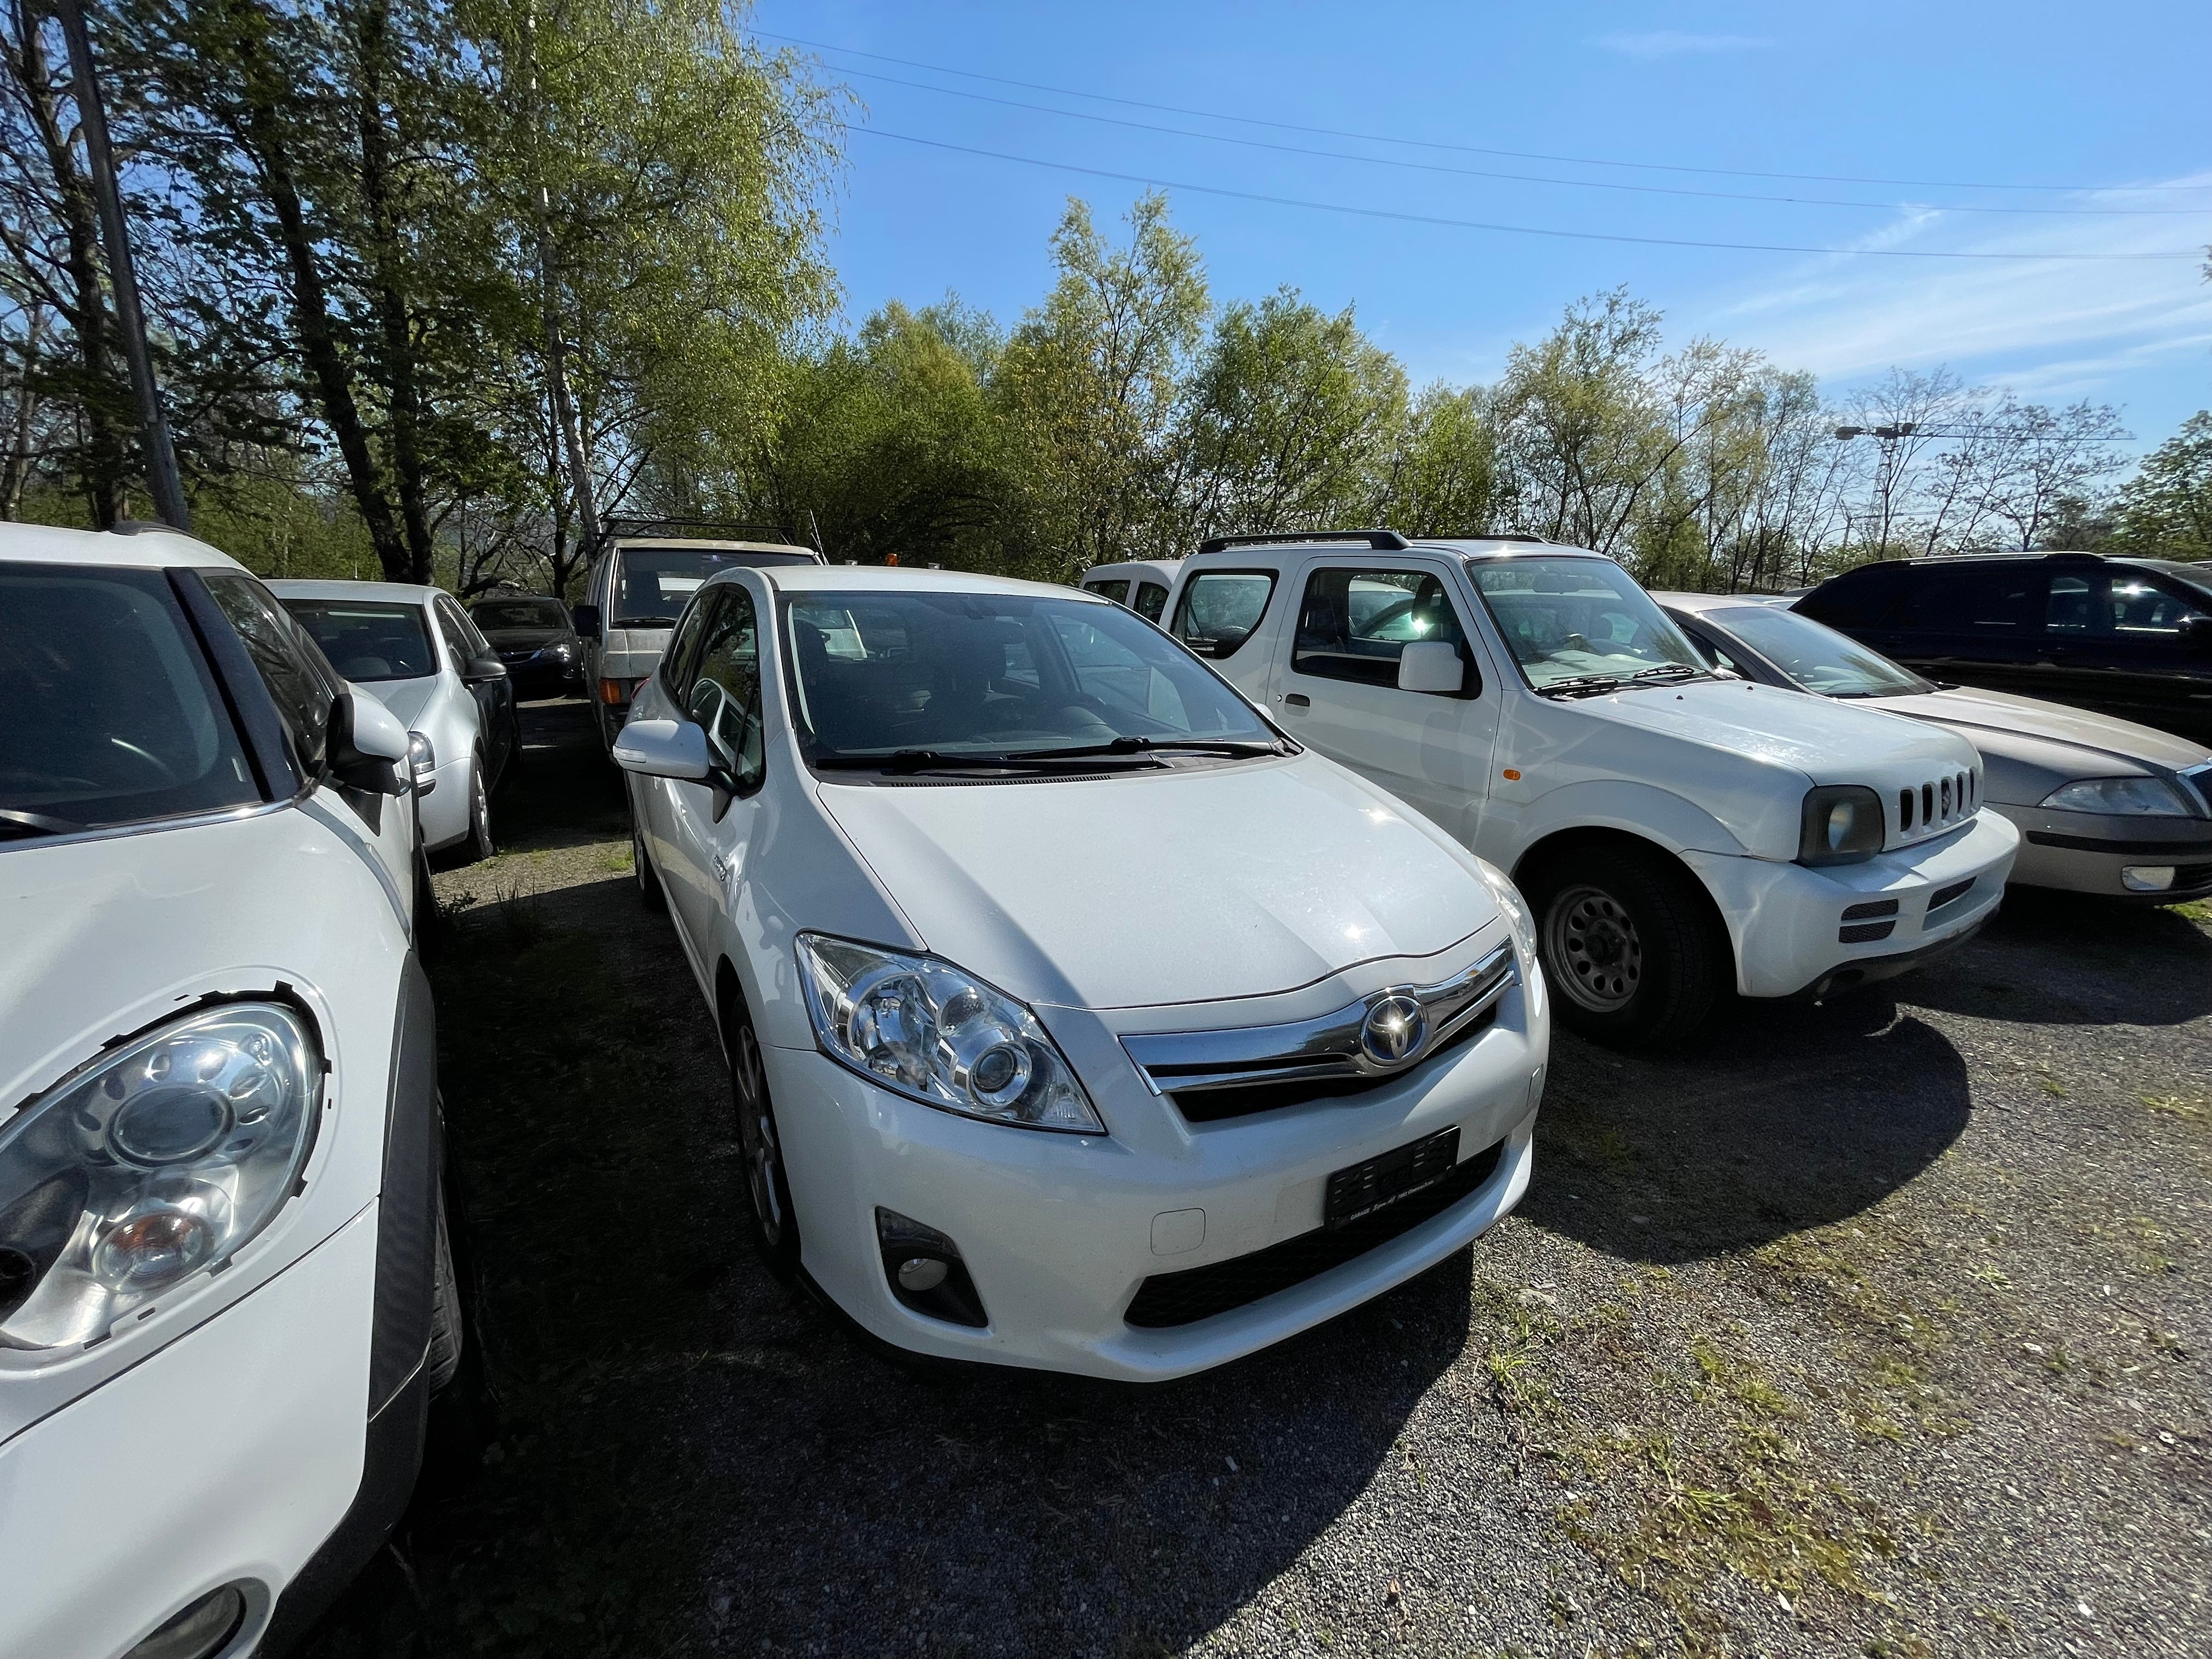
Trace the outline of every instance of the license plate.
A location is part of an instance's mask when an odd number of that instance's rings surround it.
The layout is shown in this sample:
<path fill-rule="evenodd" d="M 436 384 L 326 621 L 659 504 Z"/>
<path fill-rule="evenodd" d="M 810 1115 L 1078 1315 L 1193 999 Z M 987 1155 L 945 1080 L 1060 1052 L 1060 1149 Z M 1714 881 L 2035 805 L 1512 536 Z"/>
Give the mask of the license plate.
<path fill-rule="evenodd" d="M 1338 1228 L 1445 1177 L 1457 1163 L 1460 1129 L 1456 1126 L 1335 1172 L 1327 1179 L 1323 1218 L 1326 1227 Z"/>

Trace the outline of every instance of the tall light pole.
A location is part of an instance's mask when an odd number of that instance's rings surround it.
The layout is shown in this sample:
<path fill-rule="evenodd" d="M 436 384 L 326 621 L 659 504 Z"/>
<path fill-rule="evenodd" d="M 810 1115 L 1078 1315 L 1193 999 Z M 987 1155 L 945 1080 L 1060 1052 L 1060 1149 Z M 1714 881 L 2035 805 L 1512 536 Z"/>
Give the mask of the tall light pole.
<path fill-rule="evenodd" d="M 1879 501 L 1879 551 L 1887 554 L 1892 520 L 1892 500 L 1896 475 L 1895 453 L 1897 442 L 1922 430 L 1920 422 L 1901 422 L 1880 427 L 1839 426 L 1833 430 L 1838 441 L 1847 441 L 1862 436 L 1871 436 L 1881 441 L 1881 458 L 1877 480 L 1877 495 Z"/>
<path fill-rule="evenodd" d="M 179 530 L 190 530 L 190 516 L 154 374 L 109 135 L 80 0 L 55 0 L 55 9 L 65 36 L 72 70 L 73 90 L 85 139 L 117 314 L 136 401 L 149 487 L 160 518 Z"/>

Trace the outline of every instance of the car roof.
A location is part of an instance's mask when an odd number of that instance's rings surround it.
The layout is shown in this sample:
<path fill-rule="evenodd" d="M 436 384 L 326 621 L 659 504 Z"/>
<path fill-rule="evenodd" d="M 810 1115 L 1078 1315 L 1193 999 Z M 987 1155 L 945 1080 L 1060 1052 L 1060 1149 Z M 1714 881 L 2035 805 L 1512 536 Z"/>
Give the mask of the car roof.
<path fill-rule="evenodd" d="M 0 560 L 20 562 L 89 565 L 139 568 L 245 568 L 235 560 L 202 541 L 164 526 L 133 524 L 105 532 L 22 524 L 0 525 Z"/>
<path fill-rule="evenodd" d="M 1771 600 L 1781 596 L 1741 593 L 1723 594 L 1655 590 L 1650 596 L 1663 606 L 1700 615 L 1735 609 L 1775 609 Z"/>
<path fill-rule="evenodd" d="M 617 538 L 608 544 L 610 552 L 640 548 L 690 550 L 737 550 L 795 555 L 820 563 L 823 556 L 812 548 L 791 544 L 750 540 L 696 538 L 671 536 L 640 536 Z"/>
<path fill-rule="evenodd" d="M 1084 570 L 1082 580 L 1085 580 L 1127 574 L 1174 574 L 1184 562 L 1181 557 L 1125 561 L 1093 566 Z"/>
<path fill-rule="evenodd" d="M 371 599 L 423 603 L 444 591 L 434 586 L 369 580 L 286 579 L 270 580 L 267 585 L 279 598 L 313 599 Z"/>
<path fill-rule="evenodd" d="M 1487 560 L 1521 557 L 1578 557 L 1617 562 L 1606 555 L 1587 549 L 1516 534 L 1460 538 L 1406 538 L 1401 546 L 1364 544 L 1358 540 L 1333 538 L 1305 538 L 1292 533 L 1274 540 L 1241 540 L 1232 546 L 1200 550 L 1181 562 L 1229 566 L 1255 556 L 1298 555 L 1311 552 L 1362 558 L 1406 551 L 1438 551 Z"/>
<path fill-rule="evenodd" d="M 973 592 L 1025 594 L 1082 603 L 1106 605 L 1111 601 L 1062 585 L 971 573 L 876 565 L 797 565 L 747 568 L 776 591 L 791 593 Z M 708 585 L 737 580 L 737 570 L 717 572 Z"/>

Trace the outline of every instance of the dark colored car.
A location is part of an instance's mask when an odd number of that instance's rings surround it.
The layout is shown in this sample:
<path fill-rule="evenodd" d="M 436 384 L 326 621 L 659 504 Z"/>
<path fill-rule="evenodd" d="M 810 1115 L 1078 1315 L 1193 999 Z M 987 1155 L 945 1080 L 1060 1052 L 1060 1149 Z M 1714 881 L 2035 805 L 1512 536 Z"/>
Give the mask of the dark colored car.
<path fill-rule="evenodd" d="M 501 594 L 478 599 L 469 608 L 471 617 L 507 665 L 519 697 L 537 698 L 581 695 L 583 688 L 583 650 L 567 609 L 557 599 L 536 596 Z"/>
<path fill-rule="evenodd" d="M 2212 744 L 2212 565 L 2075 553 L 1890 560 L 1845 572 L 1803 595 L 1793 608 L 1929 678 L 2072 705 Z"/>

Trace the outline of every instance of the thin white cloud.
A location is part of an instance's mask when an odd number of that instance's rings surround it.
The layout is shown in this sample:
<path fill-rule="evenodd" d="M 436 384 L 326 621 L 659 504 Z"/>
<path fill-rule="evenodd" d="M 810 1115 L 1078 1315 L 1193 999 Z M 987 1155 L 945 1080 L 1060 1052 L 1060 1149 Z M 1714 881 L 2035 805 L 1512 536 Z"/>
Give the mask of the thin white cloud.
<path fill-rule="evenodd" d="M 1597 38 L 1594 44 L 1606 49 L 1642 58 L 1656 58 L 1678 55 L 1729 52 L 1765 48 L 1774 44 L 1771 39 L 1729 33 L 1696 33 L 1669 30 L 1643 32 L 1615 32 Z"/>
<path fill-rule="evenodd" d="M 1674 322 L 1764 349 L 1779 363 L 1845 382 L 1889 368 L 1948 363 L 1971 379 L 2002 382 L 2033 396 L 2094 395 L 2111 380 L 2150 368 L 2201 345 L 2212 324 L 2212 293 L 2197 260 L 1917 261 L 1827 256 L 1802 263 L 1775 282 L 1716 296 L 1705 307 L 1676 304 Z M 2174 252 L 2204 244 L 2212 222 L 2184 217 L 2025 220 L 1997 229 L 1928 207 L 1903 211 L 1854 246 L 1984 252 L 2133 254 Z M 2140 194 L 2112 192 L 2061 198 L 2065 205 L 2123 207 L 2140 203 Z M 2212 186 L 2212 173 L 2199 173 L 2166 185 Z"/>

